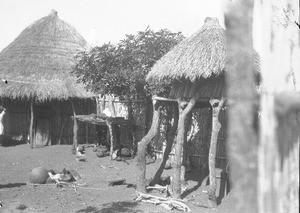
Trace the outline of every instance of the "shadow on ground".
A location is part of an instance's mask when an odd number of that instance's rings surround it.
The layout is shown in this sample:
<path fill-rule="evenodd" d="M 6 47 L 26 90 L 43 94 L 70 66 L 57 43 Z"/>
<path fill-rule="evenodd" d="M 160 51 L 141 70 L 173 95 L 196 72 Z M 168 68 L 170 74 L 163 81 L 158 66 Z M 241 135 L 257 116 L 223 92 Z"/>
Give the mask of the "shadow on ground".
<path fill-rule="evenodd" d="M 184 198 L 188 196 L 190 194 L 196 191 L 200 188 L 201 184 L 199 182 L 198 184 L 191 188 L 182 193 L 182 198 Z"/>
<path fill-rule="evenodd" d="M 6 184 L 0 184 L 0 189 L 7 188 L 9 188 L 20 187 L 28 184 L 25 183 L 10 183 Z"/>
<path fill-rule="evenodd" d="M 144 211 L 135 209 L 138 205 L 138 203 L 134 202 L 129 202 L 123 201 L 125 202 L 116 202 L 104 204 L 100 207 L 99 208 L 91 206 L 86 207 L 88 208 L 82 209 L 77 211 L 77 213 L 124 213 L 144 213 L 142 212 Z"/>
<path fill-rule="evenodd" d="M 25 140 L 16 140 L 6 135 L 0 135 L 0 145 L 4 147 L 8 147 L 15 146 L 23 144 L 25 144 L 28 142 Z"/>

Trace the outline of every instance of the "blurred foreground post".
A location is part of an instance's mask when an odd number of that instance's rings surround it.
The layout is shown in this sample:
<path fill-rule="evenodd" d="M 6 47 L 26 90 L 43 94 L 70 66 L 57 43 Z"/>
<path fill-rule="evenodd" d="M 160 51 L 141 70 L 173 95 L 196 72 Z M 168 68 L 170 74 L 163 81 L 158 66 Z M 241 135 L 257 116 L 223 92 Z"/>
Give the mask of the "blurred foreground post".
<path fill-rule="evenodd" d="M 260 138 L 258 154 L 259 171 L 258 176 L 258 201 L 260 213 L 282 212 L 289 213 L 299 212 L 299 140 L 300 128 L 299 124 L 300 120 L 300 93 L 295 91 L 299 89 L 300 63 L 300 51 L 299 38 L 300 31 L 299 24 L 299 0 L 284 0 L 278 1 L 258 0 L 255 2 L 254 25 L 254 40 L 255 46 L 261 57 L 261 74 L 262 78 L 261 93 L 261 111 Z"/>
<path fill-rule="evenodd" d="M 228 71 L 226 76 L 228 92 L 228 96 L 230 103 L 228 109 L 228 140 L 227 145 L 230 169 L 230 177 L 237 202 L 233 212 L 253 213 L 257 212 L 257 202 L 256 198 L 257 194 L 257 135 L 254 129 L 254 101 L 256 96 L 253 60 L 252 31 L 252 22 L 253 0 L 240 1 L 229 1 L 225 11 L 225 23 L 227 31 L 228 57 Z"/>

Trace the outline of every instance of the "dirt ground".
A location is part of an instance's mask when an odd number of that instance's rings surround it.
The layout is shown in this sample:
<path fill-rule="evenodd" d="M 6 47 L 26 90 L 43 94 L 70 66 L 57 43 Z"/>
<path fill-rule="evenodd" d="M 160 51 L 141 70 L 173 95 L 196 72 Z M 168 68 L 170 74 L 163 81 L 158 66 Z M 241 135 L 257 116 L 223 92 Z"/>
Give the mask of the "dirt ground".
<path fill-rule="evenodd" d="M 114 179 L 125 178 L 127 183 L 135 184 L 136 176 L 136 163 L 135 159 L 129 160 L 127 165 L 125 162 L 111 161 L 109 157 L 101 158 L 97 157 L 92 147 L 86 148 L 87 162 L 79 162 L 75 160 L 75 156 L 71 152 L 71 145 L 58 145 L 41 148 L 31 149 L 27 144 L 17 145 L 18 146 L 4 147 L 0 146 L 0 201 L 2 205 L 0 212 L 49 212 L 103 213 L 115 212 L 140 213 L 178 212 L 176 211 L 169 211 L 159 206 L 153 204 L 141 202 L 133 202 L 132 198 L 136 191 L 134 188 L 127 188 L 126 185 L 112 186 L 108 186 L 108 181 Z M 75 188 L 71 186 L 61 187 L 55 187 L 55 184 L 51 184 L 33 185 L 28 183 L 28 175 L 32 168 L 42 166 L 48 169 L 52 169 L 56 171 L 62 171 L 63 168 L 76 170 L 82 178 L 79 183 L 86 183 L 86 186 Z M 188 189 L 184 199 L 188 200 L 187 204 L 193 212 L 229 212 L 235 202 L 231 192 L 225 197 L 220 205 L 216 209 L 212 209 L 196 206 L 200 204 L 206 205 L 206 199 L 199 186 L 197 181 L 188 180 Z M 155 162 L 147 165 L 147 178 L 152 177 L 160 164 L 160 160 L 156 160 Z M 170 175 L 172 171 L 168 169 L 163 175 Z"/>

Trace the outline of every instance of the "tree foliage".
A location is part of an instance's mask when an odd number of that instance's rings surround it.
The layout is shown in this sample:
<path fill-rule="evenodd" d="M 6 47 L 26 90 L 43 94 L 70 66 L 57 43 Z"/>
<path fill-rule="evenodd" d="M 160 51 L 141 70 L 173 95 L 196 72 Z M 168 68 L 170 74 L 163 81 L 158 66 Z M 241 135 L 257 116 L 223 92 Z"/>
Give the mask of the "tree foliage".
<path fill-rule="evenodd" d="M 98 47 L 95 47 L 88 51 L 81 52 L 76 56 L 77 62 L 73 71 L 77 78 L 86 85 L 88 89 L 101 94 L 112 94 L 120 98 L 125 98 L 138 99 L 142 100 L 150 96 L 152 92 L 159 93 L 168 91 L 168 87 L 166 83 L 155 82 L 157 83 L 150 85 L 146 82 L 146 76 L 155 62 L 161 58 L 165 54 L 175 45 L 184 38 L 181 32 L 173 33 L 166 29 L 155 32 L 148 28 L 144 31 L 137 32 L 137 35 L 126 35 L 125 39 L 115 45 L 108 43 Z"/>

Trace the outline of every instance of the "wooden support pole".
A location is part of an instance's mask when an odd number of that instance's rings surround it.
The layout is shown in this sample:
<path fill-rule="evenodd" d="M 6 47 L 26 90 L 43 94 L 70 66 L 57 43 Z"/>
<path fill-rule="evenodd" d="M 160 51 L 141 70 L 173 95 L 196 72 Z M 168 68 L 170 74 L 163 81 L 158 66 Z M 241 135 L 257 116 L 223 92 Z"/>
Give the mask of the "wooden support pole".
<path fill-rule="evenodd" d="M 76 115 L 75 106 L 73 101 L 71 98 L 71 104 L 73 112 L 73 123 L 74 121 L 73 130 L 73 145 L 76 149 L 78 145 L 78 123 L 76 117 L 75 119 Z"/>
<path fill-rule="evenodd" d="M 60 132 L 59 138 L 58 145 L 61 145 L 61 142 L 64 128 L 65 125 L 67 120 L 65 118 L 64 120 L 61 127 Z"/>
<path fill-rule="evenodd" d="M 161 106 L 158 106 L 157 101 L 153 99 L 152 103 L 153 107 L 153 113 L 152 124 L 149 131 L 148 132 L 138 144 L 137 161 L 138 173 L 139 171 L 138 177 L 138 181 L 137 188 L 139 191 L 146 192 L 146 182 L 145 178 L 146 174 L 146 150 L 147 146 L 158 132 L 159 123 Z"/>
<path fill-rule="evenodd" d="M 257 212 L 257 149 L 258 137 L 254 127 L 254 120 L 255 110 L 253 101 L 256 97 L 255 78 L 255 73 L 252 34 L 252 28 L 253 0 L 246 0 L 244 1 L 229 1 L 224 15 L 225 20 L 227 44 L 227 60 L 226 85 L 228 98 L 237 102 L 228 107 L 228 132 L 227 147 L 230 169 L 230 176 L 232 187 L 235 191 L 234 196 L 236 200 L 236 204 L 232 210 L 232 213 L 250 213 Z"/>
<path fill-rule="evenodd" d="M 99 115 L 99 114 L 101 110 L 100 111 L 100 107 L 99 104 L 100 106 L 100 101 L 98 96 L 95 97 L 96 107 L 96 114 Z"/>
<path fill-rule="evenodd" d="M 187 105 L 179 100 L 178 102 L 179 114 L 178 127 L 176 140 L 175 149 L 174 163 L 173 170 L 173 175 L 172 186 L 173 196 L 176 198 L 180 199 L 181 195 L 181 173 L 183 144 L 185 140 L 185 121 L 187 116 L 191 111 L 196 103 L 197 99 L 197 97 L 193 97 L 188 103 Z"/>
<path fill-rule="evenodd" d="M 109 132 L 110 140 L 110 156 L 112 160 L 114 148 L 114 136 L 112 123 L 108 121 L 107 124 Z"/>
<path fill-rule="evenodd" d="M 300 96 L 294 90 L 299 89 L 300 57 L 300 30 L 296 23 L 300 19 L 299 10 L 299 0 L 286 0 L 276 1 L 259 0 L 255 1 L 254 32 L 254 39 L 257 50 L 260 54 L 261 74 L 262 79 L 260 105 L 261 110 L 260 119 L 260 137 L 258 149 L 258 191 L 257 196 L 259 213 L 283 212 L 288 213 L 299 212 L 299 150 L 300 134 L 299 122 Z"/>
<path fill-rule="evenodd" d="M 85 126 L 85 143 L 88 144 L 89 142 L 89 126 L 87 123 Z"/>
<path fill-rule="evenodd" d="M 30 104 L 30 126 L 29 131 L 30 143 L 30 147 L 33 148 L 33 133 L 34 117 L 34 112 L 33 103 L 33 99 L 31 99 Z"/>
<path fill-rule="evenodd" d="M 179 115 L 178 108 L 177 106 L 175 110 L 174 108 L 174 120 L 173 125 L 171 125 L 171 121 L 168 122 L 166 137 L 167 144 L 163 154 L 163 159 L 160 166 L 155 175 L 153 180 L 153 184 L 159 183 L 161 175 L 164 169 L 166 163 L 169 157 L 170 152 L 171 152 L 174 140 L 175 135 L 178 127 L 178 123 Z M 166 113 L 169 115 L 172 113 L 170 112 Z M 169 118 L 169 121 L 170 119 L 172 118 Z"/>
<path fill-rule="evenodd" d="M 212 109 L 212 129 L 210 145 L 208 161 L 209 165 L 209 181 L 210 179 L 209 189 L 208 193 L 210 198 L 213 203 L 211 203 L 217 205 L 216 198 L 216 168 L 215 164 L 216 158 L 217 148 L 218 134 L 221 127 L 218 117 L 224 103 L 224 98 L 222 98 L 221 101 L 214 99 L 210 100 L 210 102 Z"/>

